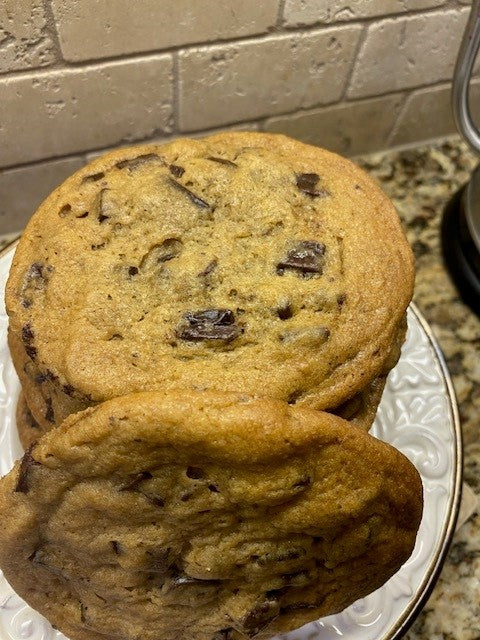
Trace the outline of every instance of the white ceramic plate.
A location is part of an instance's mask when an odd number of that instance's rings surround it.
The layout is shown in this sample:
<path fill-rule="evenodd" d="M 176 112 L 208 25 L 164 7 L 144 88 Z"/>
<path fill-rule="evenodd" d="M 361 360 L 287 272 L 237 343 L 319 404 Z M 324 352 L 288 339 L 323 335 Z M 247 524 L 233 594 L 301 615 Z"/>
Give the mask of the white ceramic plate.
<path fill-rule="evenodd" d="M 349 640 L 394 640 L 402 635 L 419 611 L 435 582 L 452 536 L 460 502 L 461 480 L 461 437 L 456 406 L 451 384 L 442 356 L 426 323 L 413 306 L 408 313 L 408 332 L 401 359 L 389 377 L 373 430 L 374 435 L 398 448 L 415 464 L 423 479 L 425 507 L 415 549 L 410 559 L 383 587 L 339 614 L 307 625 L 296 631 L 280 636 L 276 640 L 336 640 L 340 637 Z M 20 386 L 9 356 L 6 337 L 7 323 L 2 296 L 0 303 L 0 475 L 6 474 L 22 453 L 15 426 L 15 408 Z M 0 640 L 63 640 L 65 636 L 51 628 L 48 622 L 24 603 L 12 590 L 0 572 Z M 13 246 L 0 254 L 0 289 L 3 293 L 13 254 Z"/>

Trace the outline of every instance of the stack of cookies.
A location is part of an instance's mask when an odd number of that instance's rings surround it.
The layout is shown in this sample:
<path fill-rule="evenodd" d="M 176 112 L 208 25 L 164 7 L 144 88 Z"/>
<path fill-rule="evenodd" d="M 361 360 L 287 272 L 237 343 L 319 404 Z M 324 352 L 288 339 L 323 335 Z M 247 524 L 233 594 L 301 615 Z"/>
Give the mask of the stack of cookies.
<path fill-rule="evenodd" d="M 368 176 L 350 162 L 328 152 L 280 136 L 252 133 L 227 133 L 200 140 L 184 140 L 117 151 L 100 158 L 72 176 L 43 203 L 30 222 L 18 246 L 7 286 L 10 351 L 23 387 L 17 414 L 19 433 L 28 453 L 1 485 L 0 512 L 7 523 L 0 535 L 0 564 L 17 592 L 74 640 L 114 638 L 129 640 L 210 640 L 266 637 L 340 610 L 384 583 L 411 554 L 421 514 L 421 484 L 415 469 L 402 455 L 368 435 L 387 375 L 399 357 L 413 285 L 413 259 L 392 205 Z"/>

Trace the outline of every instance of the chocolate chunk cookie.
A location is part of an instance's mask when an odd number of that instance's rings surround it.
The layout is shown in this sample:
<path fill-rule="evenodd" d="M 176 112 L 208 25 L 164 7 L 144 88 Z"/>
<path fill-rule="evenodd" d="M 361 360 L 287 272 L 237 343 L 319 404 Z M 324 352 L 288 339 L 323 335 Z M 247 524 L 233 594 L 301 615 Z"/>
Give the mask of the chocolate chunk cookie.
<path fill-rule="evenodd" d="M 162 146 L 150 145 L 116 151 L 98 159 L 72 176 L 42 204 L 26 228 L 16 252 L 6 292 L 13 359 L 20 375 L 25 366 L 41 384 L 44 408 L 27 395 L 27 401 L 36 419 L 43 427 L 59 422 L 72 412 L 128 392 L 185 387 L 256 393 L 319 409 L 334 410 L 388 372 L 413 286 L 413 260 L 394 208 L 376 184 L 354 164 L 329 152 L 277 135 L 233 132 L 198 140 L 178 140 Z"/>
<path fill-rule="evenodd" d="M 122 639 L 127 640 L 205 640 L 232 638 L 264 638 L 338 611 L 382 585 L 410 556 L 422 512 L 422 486 L 416 470 L 402 454 L 335 416 L 271 400 L 227 392 L 141 392 L 112 400 L 71 417 L 30 448 L 11 473 L 0 481 L 0 566 L 16 592 L 72 640 Z"/>

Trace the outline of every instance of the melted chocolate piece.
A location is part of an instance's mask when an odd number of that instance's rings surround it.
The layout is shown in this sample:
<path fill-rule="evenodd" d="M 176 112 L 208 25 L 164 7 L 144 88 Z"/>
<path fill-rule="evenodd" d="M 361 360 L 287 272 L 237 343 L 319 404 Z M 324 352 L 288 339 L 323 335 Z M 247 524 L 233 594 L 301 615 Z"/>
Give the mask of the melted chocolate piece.
<path fill-rule="evenodd" d="M 103 214 L 99 214 L 98 219 L 98 220 L 100 224 L 104 222 L 104 221 L 109 219 L 111 217 Z"/>
<path fill-rule="evenodd" d="M 307 195 L 313 197 L 317 197 L 321 196 L 324 197 L 330 194 L 326 190 L 316 186 L 320 178 L 318 174 L 314 173 L 305 173 L 303 174 L 296 174 L 296 182 L 298 189 Z"/>
<path fill-rule="evenodd" d="M 111 544 L 113 550 L 116 555 L 120 555 L 123 551 L 122 552 L 122 548 L 119 542 L 115 540 L 111 540 L 113 541 L 110 541 L 110 546 Z"/>
<path fill-rule="evenodd" d="M 86 218 L 89 214 L 89 212 L 88 211 L 84 212 L 84 213 L 77 216 L 75 217 L 78 219 Z"/>
<path fill-rule="evenodd" d="M 21 293 L 22 301 L 22 305 L 26 308 L 30 307 L 33 302 L 33 297 L 37 291 L 41 290 L 46 285 L 46 275 L 44 271 L 44 266 L 42 263 L 34 262 L 29 268 L 25 274 Z"/>
<path fill-rule="evenodd" d="M 33 360 L 35 360 L 37 355 L 37 348 L 31 345 L 26 345 L 25 348 L 25 350 L 28 356 Z"/>
<path fill-rule="evenodd" d="M 203 277 L 208 275 L 214 271 L 218 264 L 218 261 L 215 257 L 205 268 L 205 269 L 198 274 L 199 277 Z"/>
<path fill-rule="evenodd" d="M 30 484 L 30 473 L 32 466 L 40 464 L 33 458 L 32 453 L 35 443 L 34 443 L 27 449 L 21 461 L 17 483 L 13 492 L 28 493 L 31 487 Z"/>
<path fill-rule="evenodd" d="M 169 181 L 171 185 L 181 192 L 188 196 L 192 203 L 193 203 L 200 208 L 206 209 L 210 209 L 211 205 L 206 202 L 196 195 L 186 187 L 182 184 L 170 178 Z"/>
<path fill-rule="evenodd" d="M 119 169 L 126 169 L 133 170 L 147 163 L 154 161 L 159 161 L 163 163 L 163 161 L 161 157 L 154 153 L 150 153 L 148 154 L 143 154 L 134 158 L 130 159 L 126 159 L 118 162 L 114 165 Z"/>
<path fill-rule="evenodd" d="M 184 174 L 185 170 L 183 167 L 176 165 L 172 164 L 168 166 L 170 171 L 175 177 L 180 178 Z"/>
<path fill-rule="evenodd" d="M 130 266 L 128 269 L 128 274 L 130 277 L 134 276 L 138 274 L 139 270 L 138 268 L 134 266 Z"/>
<path fill-rule="evenodd" d="M 235 318 L 233 312 L 227 309 L 208 309 L 199 311 L 185 313 L 183 317 L 185 322 L 183 322 L 177 332 L 178 337 L 184 340 L 190 341 L 211 340 L 221 340 L 229 342 L 237 338 L 244 330 L 235 324 Z"/>
<path fill-rule="evenodd" d="M 152 478 L 152 474 L 147 471 L 142 471 L 141 473 L 135 474 L 131 476 L 129 481 L 128 481 L 119 488 L 120 491 L 128 491 L 136 489 L 142 481 Z"/>
<path fill-rule="evenodd" d="M 104 172 L 100 172 L 86 176 L 82 179 L 82 183 L 93 182 L 95 182 L 101 179 L 105 176 Z"/>
<path fill-rule="evenodd" d="M 34 333 L 30 323 L 26 323 L 22 328 L 22 341 L 24 345 L 28 345 L 31 344 L 34 339 Z"/>
<path fill-rule="evenodd" d="M 45 419 L 49 422 L 53 424 L 55 422 L 55 418 L 52 403 L 52 399 L 48 397 L 45 401 L 46 404 Z"/>
<path fill-rule="evenodd" d="M 285 269 L 289 269 L 298 271 L 303 274 L 310 273 L 322 274 L 323 270 L 323 260 L 325 252 L 325 244 L 314 241 L 302 241 L 292 249 L 289 250 L 286 257 L 277 263 L 277 273 L 282 276 Z"/>
<path fill-rule="evenodd" d="M 201 468 L 189 466 L 186 470 L 186 476 L 191 479 L 202 479 L 206 477 L 204 472 Z"/>
<path fill-rule="evenodd" d="M 69 384 L 65 384 L 64 386 L 63 384 L 63 390 L 65 394 L 71 397 L 74 397 L 75 393 L 75 390 L 73 386 Z"/>
<path fill-rule="evenodd" d="M 278 306 L 276 310 L 278 317 L 282 320 L 286 320 L 292 317 L 293 315 L 293 310 L 288 300 L 285 300 Z"/>
<path fill-rule="evenodd" d="M 347 297 L 345 293 L 342 293 L 338 295 L 336 299 L 339 309 L 341 309 L 343 306 L 345 302 Z"/>
<path fill-rule="evenodd" d="M 210 156 L 206 158 L 211 161 L 219 163 L 225 165 L 234 167 L 238 167 L 238 165 L 234 162 L 225 158 L 217 157 Z"/>

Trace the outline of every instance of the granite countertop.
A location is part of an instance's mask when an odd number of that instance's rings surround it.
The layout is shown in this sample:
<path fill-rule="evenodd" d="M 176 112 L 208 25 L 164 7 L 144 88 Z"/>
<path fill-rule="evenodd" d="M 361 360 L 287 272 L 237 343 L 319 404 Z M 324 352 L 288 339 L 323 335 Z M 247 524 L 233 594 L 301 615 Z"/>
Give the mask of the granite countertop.
<path fill-rule="evenodd" d="M 402 151 L 389 151 L 356 158 L 357 162 L 381 183 L 383 189 L 393 200 L 405 225 L 406 232 L 416 257 L 417 273 L 414 300 L 428 321 L 445 355 L 458 399 L 460 416 L 463 430 L 465 463 L 464 478 L 478 498 L 480 494 L 480 439 L 478 435 L 478 425 L 480 414 L 480 321 L 460 300 L 443 266 L 440 248 L 440 222 L 444 206 L 459 187 L 466 183 L 477 162 L 475 155 L 456 137 L 445 141 Z M 419 616 L 406 636 L 406 640 L 480 640 L 480 514 L 478 509 L 457 531 L 436 587 Z M 11 242 L 14 236 L 0 238 L 0 248 Z"/>
<path fill-rule="evenodd" d="M 441 142 L 401 151 L 391 151 L 357 158 L 356 161 L 380 182 L 383 189 L 393 200 L 404 223 L 408 238 L 415 253 L 417 273 L 414 300 L 428 321 L 444 353 L 457 396 L 464 439 L 464 478 L 479 499 L 480 493 L 480 321 L 461 301 L 443 265 L 440 247 L 440 224 L 444 207 L 456 190 L 467 182 L 479 159 L 457 137 Z M 436 587 L 421 613 L 406 636 L 406 640 L 480 640 L 480 514 L 478 509 L 457 531 Z"/>

